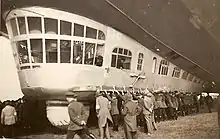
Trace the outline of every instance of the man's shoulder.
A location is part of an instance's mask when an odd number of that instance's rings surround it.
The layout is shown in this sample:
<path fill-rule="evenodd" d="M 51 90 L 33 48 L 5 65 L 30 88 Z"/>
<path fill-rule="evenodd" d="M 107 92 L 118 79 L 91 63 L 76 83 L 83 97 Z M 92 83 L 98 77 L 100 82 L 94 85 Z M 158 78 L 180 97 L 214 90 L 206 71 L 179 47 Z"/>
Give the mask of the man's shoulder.
<path fill-rule="evenodd" d="M 72 101 L 68 106 L 69 107 L 82 107 L 84 105 L 80 102 L 76 101 Z"/>
<path fill-rule="evenodd" d="M 97 100 L 108 101 L 108 99 L 106 97 L 100 96 L 96 98 Z"/>
<path fill-rule="evenodd" d="M 3 109 L 4 110 L 9 109 L 13 109 L 15 108 L 9 105 L 6 105 Z"/>
<path fill-rule="evenodd" d="M 138 104 L 133 101 L 128 101 L 125 105 L 129 106 L 132 105 L 136 105 Z"/>

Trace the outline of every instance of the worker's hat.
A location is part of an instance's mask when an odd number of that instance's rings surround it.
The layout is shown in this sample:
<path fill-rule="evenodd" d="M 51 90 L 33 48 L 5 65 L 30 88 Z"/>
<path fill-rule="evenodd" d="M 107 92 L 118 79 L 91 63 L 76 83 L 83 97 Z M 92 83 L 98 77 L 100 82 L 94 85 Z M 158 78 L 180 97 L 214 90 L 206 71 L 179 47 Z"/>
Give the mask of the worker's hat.
<path fill-rule="evenodd" d="M 66 93 L 66 97 L 68 97 L 77 98 L 77 94 L 71 91 L 67 91 Z"/>

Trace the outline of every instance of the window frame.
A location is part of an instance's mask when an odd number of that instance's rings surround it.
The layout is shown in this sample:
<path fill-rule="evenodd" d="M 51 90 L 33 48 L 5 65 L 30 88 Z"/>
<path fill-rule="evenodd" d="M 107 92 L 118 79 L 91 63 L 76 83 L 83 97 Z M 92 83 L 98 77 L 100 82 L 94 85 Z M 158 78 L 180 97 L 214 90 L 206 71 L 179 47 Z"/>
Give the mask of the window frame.
<path fill-rule="evenodd" d="M 27 28 L 28 34 L 46 34 L 45 31 L 46 28 L 45 27 L 45 18 L 40 17 L 36 16 L 27 16 L 26 19 L 27 23 L 25 24 L 27 24 Z M 29 22 L 31 21 L 29 19 L 32 18 L 39 18 L 40 20 L 40 31 L 39 29 L 40 33 L 31 33 L 30 26 Z M 44 24 L 44 25 L 42 24 L 43 22 Z"/>
<path fill-rule="evenodd" d="M 31 55 L 31 62 L 29 62 L 33 64 L 38 63 L 36 64 L 40 63 L 43 63 L 43 52 L 44 54 L 43 49 L 43 39 L 41 38 L 35 38 L 37 39 L 33 38 L 31 39 L 30 40 L 30 51 Z M 36 41 L 37 40 L 41 40 L 38 42 L 41 42 L 41 51 L 42 55 L 41 58 L 41 62 L 33 62 L 32 60 L 35 60 L 33 59 L 32 58 L 34 58 L 33 54 L 31 53 L 35 53 L 33 51 L 33 46 L 32 48 L 31 42 L 32 40 Z M 38 51 L 37 53 L 39 53 Z"/>
<path fill-rule="evenodd" d="M 152 61 L 153 60 L 152 70 L 152 73 L 156 73 L 157 65 L 157 57 L 153 57 Z"/>
<path fill-rule="evenodd" d="M 143 70 L 144 60 L 144 54 L 143 53 L 139 53 L 138 55 L 137 68 L 138 71 L 142 71 Z M 141 60 L 141 63 L 139 63 L 139 60 Z M 141 69 L 138 68 L 139 66 L 140 68 Z M 141 57 L 141 55 L 142 55 L 142 56 Z"/>
<path fill-rule="evenodd" d="M 181 79 L 187 80 L 187 79 L 189 75 L 190 74 L 186 71 L 184 71 L 181 77 Z"/>
<path fill-rule="evenodd" d="M 96 39 L 97 39 L 98 34 L 98 30 L 92 27 L 86 26 L 86 31 L 85 38 Z M 95 33 L 95 36 L 91 37 L 93 36 L 90 36 L 91 34 L 89 34 L 89 31 L 92 31 L 90 33 L 92 32 Z M 94 31 L 95 32 L 93 32 L 93 31 Z"/>
<path fill-rule="evenodd" d="M 121 68 L 117 68 L 118 66 L 118 60 L 119 56 L 123 56 L 127 58 L 130 58 L 130 64 L 128 65 L 130 65 L 129 69 L 125 68 L 122 68 L 124 70 L 131 70 L 132 65 L 131 67 L 132 63 L 132 52 L 128 49 L 120 47 L 114 47 L 111 54 L 111 67 L 113 68 L 121 69 Z M 113 55 L 116 56 L 115 64 L 114 68 L 112 65 L 112 59 Z M 127 55 L 124 55 L 124 50 L 127 50 L 128 51 Z M 122 54 L 119 53 L 119 48 L 122 49 L 123 49 L 122 52 Z M 114 50 L 116 50 L 117 48 L 117 52 L 114 52 Z"/>
<path fill-rule="evenodd" d="M 20 16 L 18 17 L 17 18 L 18 27 L 19 31 L 19 35 L 23 35 L 27 34 L 27 30 L 26 27 L 27 29 L 26 23 L 27 25 L 26 21 L 25 17 L 26 18 L 25 16 Z M 23 24 L 24 27 L 24 31 L 23 29 L 24 33 L 21 33 L 21 26 L 19 20 L 19 19 L 23 19 L 24 21 L 24 26 Z"/>
<path fill-rule="evenodd" d="M 59 20 L 60 21 L 59 19 L 47 17 L 44 17 L 44 34 L 57 35 L 61 35 L 59 34 L 60 30 L 58 29 L 60 29 L 59 22 L 60 24 Z M 51 33 L 51 31 L 50 29 L 48 32 L 47 27 L 47 25 L 46 20 L 55 21 L 54 23 L 56 23 L 56 28 L 56 32 L 53 32 L 56 34 Z M 55 31 L 55 30 L 51 30 L 53 31 Z M 49 31 L 50 33 L 48 33 Z"/>
<path fill-rule="evenodd" d="M 51 17 L 34 15 L 27 15 L 23 16 L 18 16 L 11 18 L 6 21 L 6 24 L 9 25 L 9 32 L 12 37 L 12 41 L 16 47 L 16 52 L 18 54 L 17 45 L 20 42 L 25 41 L 27 49 L 27 61 L 29 62 L 23 63 L 19 62 L 20 58 L 19 53 L 17 59 L 19 64 L 19 68 L 23 66 L 28 65 L 32 68 L 37 65 L 35 64 L 55 63 L 59 64 L 67 62 L 62 62 L 61 46 L 61 42 L 67 40 L 65 41 L 70 41 L 71 45 L 70 56 L 70 60 L 69 64 L 76 64 L 73 60 L 73 53 L 74 41 L 79 41 L 83 43 L 80 50 L 82 54 L 82 65 L 87 65 L 84 63 L 85 59 L 85 43 L 94 43 L 95 47 L 93 51 L 94 55 L 93 66 L 97 66 L 95 63 L 97 57 L 99 63 L 99 67 L 102 67 L 104 63 L 105 47 L 106 33 L 102 27 L 92 26 L 87 26 L 81 22 L 59 19 L 55 17 Z M 33 43 L 32 40 L 41 40 L 42 44 L 43 45 L 39 45 L 42 48 L 39 53 L 42 53 L 42 56 L 39 56 L 37 50 L 35 55 L 35 49 L 32 53 L 33 47 L 32 49 L 31 43 L 37 47 L 38 43 L 39 42 Z M 86 27 L 92 28 L 92 29 L 96 30 L 96 37 L 90 38 L 86 38 Z M 83 36 L 78 36 L 74 35 L 75 31 L 75 26 L 79 25 L 81 28 L 80 34 Z M 61 30 L 62 29 L 61 24 L 64 26 L 67 21 L 67 30 L 70 26 L 70 30 L 67 37 L 62 35 L 67 35 L 63 26 L 63 34 Z M 53 45 L 54 47 L 56 43 L 56 48 L 49 48 L 49 44 L 46 44 L 51 40 L 57 41 Z M 24 29 L 21 30 L 24 31 L 20 34 L 20 25 L 22 25 L 22 28 L 24 23 Z M 32 61 L 32 56 L 37 59 L 33 61 L 41 61 L 36 63 Z M 97 55 L 97 49 L 98 45 L 101 51 Z M 32 26 L 30 24 L 35 21 L 38 22 Z M 129 69 L 131 69 L 131 61 L 132 60 L 128 61 L 130 65 Z M 50 56 L 49 52 L 50 53 L 54 52 L 53 56 Z M 29 33 L 33 30 L 36 30 L 36 32 Z M 22 24 L 18 23 L 18 20 L 21 21 Z M 102 35 L 99 39 L 98 35 Z M 54 59 L 56 55 L 56 63 Z M 14 29 L 12 31 L 12 24 Z M 37 49 L 39 48 L 34 48 Z M 133 56 L 128 56 L 131 57 Z M 56 54 L 55 53 L 56 50 Z"/>
<path fill-rule="evenodd" d="M 189 74 L 189 75 L 187 79 L 187 80 L 192 82 L 193 81 L 194 75 L 193 74 Z"/>
<path fill-rule="evenodd" d="M 172 77 L 179 78 L 180 78 L 181 69 L 178 67 L 174 67 L 173 70 Z"/>
<path fill-rule="evenodd" d="M 67 21 L 63 20 L 60 20 L 60 34 L 58 35 L 63 35 L 71 36 L 72 34 L 72 22 Z M 68 33 L 69 34 L 64 34 L 63 31 L 64 29 L 65 31 L 65 29 L 64 25 L 68 25 L 66 24 L 70 24 L 70 28 L 68 29 L 70 29 Z"/>
<path fill-rule="evenodd" d="M 161 75 L 168 76 L 169 70 L 169 61 L 168 61 L 164 59 L 163 58 L 160 62 L 160 64 L 158 74 Z"/>

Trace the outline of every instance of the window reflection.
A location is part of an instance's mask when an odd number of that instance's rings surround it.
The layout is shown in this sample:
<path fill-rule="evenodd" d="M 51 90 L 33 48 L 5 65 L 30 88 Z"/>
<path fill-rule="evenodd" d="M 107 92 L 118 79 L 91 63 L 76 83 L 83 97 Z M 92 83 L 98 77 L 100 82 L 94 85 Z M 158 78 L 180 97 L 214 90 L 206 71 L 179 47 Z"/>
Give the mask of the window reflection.
<path fill-rule="evenodd" d="M 14 18 L 10 20 L 11 27 L 13 35 L 13 36 L 17 36 L 18 34 L 16 23 L 16 22 L 15 18 Z"/>
<path fill-rule="evenodd" d="M 28 52 L 27 41 L 25 40 L 21 41 L 18 41 L 16 44 L 19 56 L 19 63 L 21 64 L 25 63 L 29 63 Z"/>
<path fill-rule="evenodd" d="M 19 27 L 20 34 L 26 34 L 26 30 L 25 19 L 24 17 L 19 17 L 17 18 Z"/>
<path fill-rule="evenodd" d="M 124 56 L 120 55 L 118 55 L 117 65 L 117 69 L 118 68 L 122 69 L 120 68 L 125 69 L 130 69 L 131 59 L 131 57 Z"/>
<path fill-rule="evenodd" d="M 78 36 L 83 37 L 84 35 L 84 27 L 85 26 L 74 23 L 74 36 Z"/>
<path fill-rule="evenodd" d="M 70 63 L 70 59 L 71 47 L 71 41 L 69 40 L 61 40 L 60 43 L 60 59 L 61 57 L 60 62 L 63 63 Z"/>
<path fill-rule="evenodd" d="M 95 43 L 87 43 L 86 41 L 85 46 L 85 62 L 84 63 L 86 64 L 93 65 L 94 58 L 95 48 Z"/>
<path fill-rule="evenodd" d="M 49 18 L 45 18 L 44 22 L 45 24 L 45 33 L 48 34 L 58 34 L 58 20 Z"/>
<path fill-rule="evenodd" d="M 30 40 L 31 48 L 31 59 L 32 63 L 43 63 L 43 54 L 42 43 L 42 39 L 32 39 Z"/>
<path fill-rule="evenodd" d="M 31 34 L 37 34 L 42 33 L 42 31 L 41 18 L 39 17 L 27 17 L 28 22 L 29 32 Z"/>
<path fill-rule="evenodd" d="M 74 41 L 73 46 L 73 63 L 80 64 L 82 64 L 83 50 L 83 42 L 79 41 Z"/>
<path fill-rule="evenodd" d="M 96 39 L 97 31 L 98 30 L 88 27 L 86 27 L 86 36 L 87 38 L 91 38 Z"/>
<path fill-rule="evenodd" d="M 71 35 L 71 22 L 61 21 L 60 22 L 60 34 L 63 35 Z"/>
<path fill-rule="evenodd" d="M 98 33 L 98 39 L 103 40 L 105 40 L 105 36 L 104 32 L 103 32 L 99 30 Z"/>
<path fill-rule="evenodd" d="M 49 63 L 57 63 L 57 40 L 51 40 L 47 39 L 45 40 L 46 54 L 46 62 Z"/>
<path fill-rule="evenodd" d="M 95 63 L 96 66 L 102 66 L 103 62 L 104 46 L 104 44 L 97 44 L 96 52 Z"/>

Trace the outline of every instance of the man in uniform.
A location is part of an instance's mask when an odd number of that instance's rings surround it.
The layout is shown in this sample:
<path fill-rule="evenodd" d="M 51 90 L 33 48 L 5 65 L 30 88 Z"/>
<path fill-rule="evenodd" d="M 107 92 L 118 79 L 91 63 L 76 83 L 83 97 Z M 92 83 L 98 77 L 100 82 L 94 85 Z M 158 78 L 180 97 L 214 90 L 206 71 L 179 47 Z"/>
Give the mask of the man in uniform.
<path fill-rule="evenodd" d="M 167 115 L 169 120 L 173 120 L 174 118 L 174 110 L 173 112 L 174 106 L 172 102 L 172 99 L 170 95 L 171 92 L 168 93 L 168 91 L 165 95 L 165 100 L 167 107 L 166 111 L 167 109 Z"/>
<path fill-rule="evenodd" d="M 147 92 L 148 93 L 144 94 L 144 101 L 143 114 L 146 122 L 145 131 L 147 134 L 147 135 L 151 135 L 153 128 L 152 122 L 153 110 L 153 106 L 154 108 L 153 104 L 151 93 Z"/>
<path fill-rule="evenodd" d="M 149 95 L 151 95 L 151 99 L 153 103 L 153 107 L 152 118 L 151 116 L 152 120 L 152 125 L 154 130 L 157 130 L 157 126 L 155 120 L 155 111 L 158 107 L 156 101 L 155 95 L 154 95 L 150 92 L 149 91 Z M 146 90 L 148 91 L 147 88 Z"/>
<path fill-rule="evenodd" d="M 67 133 L 67 139 L 73 139 L 76 133 L 78 135 L 83 139 L 89 139 L 86 134 L 86 129 L 83 127 L 85 127 L 88 116 L 85 111 L 84 105 L 81 103 L 77 101 L 77 94 L 76 94 L 72 92 L 67 92 L 66 97 L 67 100 L 69 104 L 68 107 L 68 111 L 70 119 L 69 125 Z"/>
<path fill-rule="evenodd" d="M 122 115 L 124 115 L 124 128 L 126 139 L 137 139 L 137 122 L 136 117 L 141 111 L 141 110 L 138 106 L 133 100 L 132 102 L 132 95 L 130 93 L 126 93 L 128 94 L 125 94 L 125 101 L 122 111 Z"/>

